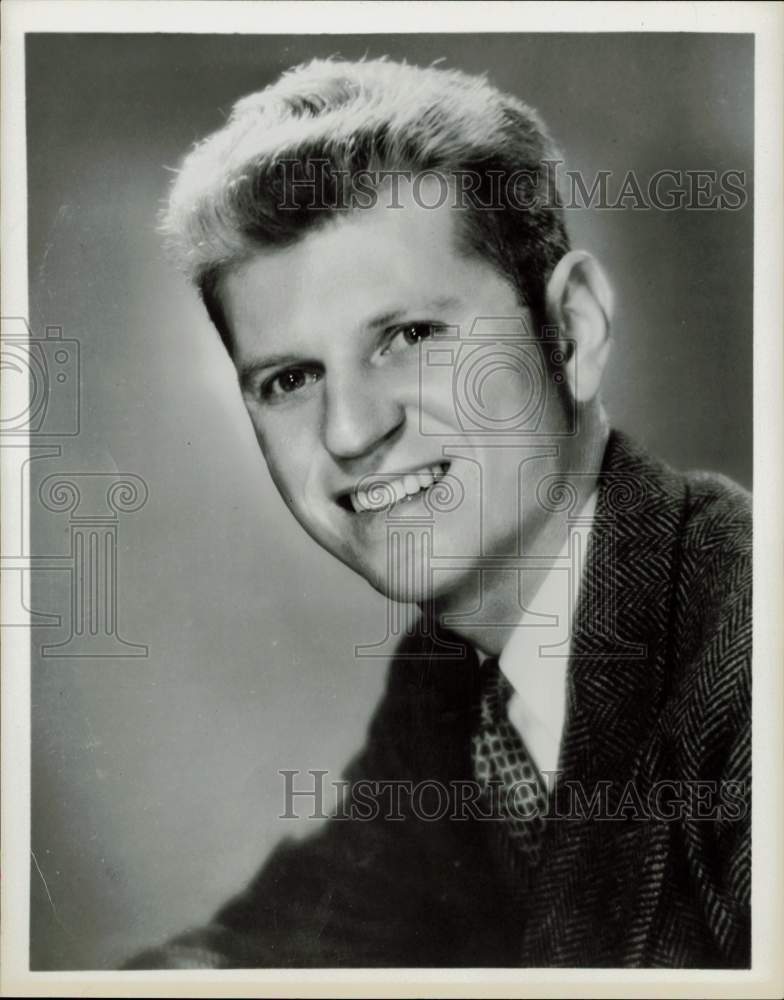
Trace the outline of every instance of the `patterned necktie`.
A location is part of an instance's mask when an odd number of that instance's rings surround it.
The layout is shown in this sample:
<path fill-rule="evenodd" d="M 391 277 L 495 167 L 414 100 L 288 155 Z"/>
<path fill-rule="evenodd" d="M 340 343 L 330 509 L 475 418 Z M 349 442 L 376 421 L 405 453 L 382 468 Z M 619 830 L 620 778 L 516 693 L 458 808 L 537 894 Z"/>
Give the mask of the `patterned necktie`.
<path fill-rule="evenodd" d="M 524 862 L 527 868 L 538 862 L 547 808 L 547 787 L 517 730 L 508 719 L 507 706 L 513 691 L 512 685 L 500 669 L 498 658 L 490 658 L 483 664 L 480 674 L 480 721 L 472 739 L 471 755 L 474 778 L 480 785 L 485 802 L 491 806 L 493 815 L 503 817 L 495 822 L 502 828 L 501 839 L 504 854 L 510 855 L 514 863 Z"/>

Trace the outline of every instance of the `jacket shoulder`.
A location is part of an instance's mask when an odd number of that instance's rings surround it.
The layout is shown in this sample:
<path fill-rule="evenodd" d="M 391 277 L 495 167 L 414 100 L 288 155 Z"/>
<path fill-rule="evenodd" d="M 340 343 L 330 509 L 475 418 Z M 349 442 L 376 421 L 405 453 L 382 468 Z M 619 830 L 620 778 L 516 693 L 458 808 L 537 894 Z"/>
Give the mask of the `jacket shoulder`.
<path fill-rule="evenodd" d="M 677 596 L 681 618 L 695 637 L 702 636 L 704 640 L 718 635 L 728 654 L 734 648 L 750 655 L 751 641 L 752 545 L 753 540 L 751 499 L 750 494 L 731 480 L 721 475 L 699 472 L 686 475 L 686 498 L 680 542 L 680 569 Z M 729 657 L 724 656 L 720 659 L 726 663 Z"/>
<path fill-rule="evenodd" d="M 709 638 L 719 630 L 724 643 L 734 647 L 738 642 L 750 652 L 752 565 L 752 515 L 750 494 L 727 477 L 711 473 L 698 472 L 685 475 L 686 493 L 680 537 L 680 563 L 676 596 L 679 615 L 695 637 Z"/>
<path fill-rule="evenodd" d="M 698 737 L 707 761 L 713 758 L 713 766 L 725 770 L 734 759 L 740 773 L 747 774 L 748 764 L 751 682 L 752 624 L 752 518 L 750 495 L 727 477 L 704 473 L 686 475 L 687 491 L 680 545 L 680 563 L 674 598 L 673 664 L 676 668 L 676 700 L 680 705 L 680 732 L 688 734 L 690 746 Z"/>
<path fill-rule="evenodd" d="M 721 551 L 726 559 L 731 556 L 750 558 L 752 543 L 752 515 L 751 494 L 727 477 L 719 474 L 697 471 L 685 475 L 687 498 L 685 513 L 683 544 L 696 552 L 702 551 L 706 557 Z"/>
<path fill-rule="evenodd" d="M 662 628 L 659 648 L 668 676 L 669 702 L 673 741 L 687 744 L 690 757 L 698 743 L 708 754 L 728 745 L 748 726 L 751 680 L 752 606 L 752 514 L 750 494 L 726 476 L 708 471 L 680 472 L 646 454 L 621 433 L 613 435 L 607 470 L 636 478 L 642 485 L 642 501 L 623 523 L 626 534 L 635 540 L 627 546 L 639 563 L 629 577 L 644 579 L 659 573 Z"/>

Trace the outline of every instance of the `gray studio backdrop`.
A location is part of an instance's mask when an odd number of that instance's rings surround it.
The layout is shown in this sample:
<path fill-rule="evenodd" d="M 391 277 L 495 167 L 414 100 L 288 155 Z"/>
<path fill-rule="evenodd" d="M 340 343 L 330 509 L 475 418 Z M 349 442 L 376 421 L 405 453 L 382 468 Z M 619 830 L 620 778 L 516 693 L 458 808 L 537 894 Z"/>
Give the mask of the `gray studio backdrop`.
<path fill-rule="evenodd" d="M 482 73 L 539 109 L 567 154 L 568 164 L 591 178 L 600 170 L 649 176 L 659 169 L 744 170 L 752 183 L 753 41 L 745 36 L 627 35 L 307 37 L 47 35 L 27 36 L 30 320 L 37 337 L 54 326 L 44 350 L 69 393 L 32 437 L 38 449 L 30 461 L 34 612 L 53 616 L 34 630 L 32 669 L 32 962 L 35 969 L 108 968 L 139 947 L 198 922 L 245 882 L 280 836 L 306 834 L 314 823 L 284 821 L 281 768 L 339 771 L 359 744 L 383 683 L 384 660 L 353 658 L 353 645 L 385 638 L 386 601 L 312 545 L 289 516 L 268 480 L 225 356 L 197 301 L 163 260 L 154 220 L 174 167 L 193 141 L 222 123 L 235 98 L 266 85 L 284 68 L 315 56 L 382 54 L 424 64 L 443 56 L 447 64 Z M 612 420 L 676 466 L 718 469 L 750 486 L 752 451 L 752 205 L 741 211 L 571 211 L 568 219 L 575 246 L 591 247 L 605 263 L 618 293 L 617 341 L 606 386 Z M 117 598 L 99 594 L 102 620 L 80 625 L 79 587 L 102 587 L 115 576 Z M 75 482 L 79 502 L 59 481 Z"/>

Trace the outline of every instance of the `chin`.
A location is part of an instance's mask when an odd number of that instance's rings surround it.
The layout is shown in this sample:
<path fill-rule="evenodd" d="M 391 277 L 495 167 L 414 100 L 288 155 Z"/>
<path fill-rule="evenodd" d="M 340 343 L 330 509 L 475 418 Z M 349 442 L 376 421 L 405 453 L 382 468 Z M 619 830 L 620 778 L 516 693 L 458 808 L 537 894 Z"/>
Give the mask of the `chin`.
<path fill-rule="evenodd" d="M 415 568 L 412 570 L 406 563 L 402 563 L 394 574 L 388 567 L 353 567 L 357 573 L 363 577 L 373 589 L 388 599 L 399 603 L 436 606 L 449 601 L 456 595 L 469 591 L 472 597 L 477 588 L 476 572 L 462 572 L 440 570 L 435 573 L 423 573 Z"/>
<path fill-rule="evenodd" d="M 372 588 L 391 601 L 407 604 L 420 604 L 430 602 L 432 598 L 432 587 L 404 579 L 392 579 L 391 574 L 372 572 L 359 572 Z"/>

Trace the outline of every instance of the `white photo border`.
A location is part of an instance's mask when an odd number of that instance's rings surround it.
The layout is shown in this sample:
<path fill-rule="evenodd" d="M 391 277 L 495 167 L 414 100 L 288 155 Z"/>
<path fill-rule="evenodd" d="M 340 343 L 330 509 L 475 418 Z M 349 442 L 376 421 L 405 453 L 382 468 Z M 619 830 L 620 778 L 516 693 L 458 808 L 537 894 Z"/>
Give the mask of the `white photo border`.
<path fill-rule="evenodd" d="M 2 316 L 29 316 L 27 274 L 24 33 L 29 32 L 297 33 L 306 5 L 308 34 L 520 31 L 525 32 L 702 32 L 754 34 L 755 42 L 754 465 L 754 651 L 753 762 L 756 792 L 753 803 L 753 965 L 745 971 L 552 969 L 498 970 L 277 970 L 165 972 L 29 972 L 30 785 L 30 649 L 28 629 L 8 628 L 2 638 L 2 890 L 1 993 L 25 996 L 150 996 L 523 997 L 527 996 L 644 997 L 779 997 L 784 991 L 784 861 L 780 844 L 784 843 L 784 714 L 783 541 L 784 367 L 781 277 L 784 272 L 782 244 L 784 8 L 775 3 L 552 3 L 244 2 L 156 2 L 152 0 L 5 0 L 2 14 Z M 2 493 L 2 538 L 16 537 L 24 523 L 22 500 L 14 484 Z M 18 413 L 24 408 L 26 387 L 4 379 L 3 412 Z M 8 599 L 10 580 L 4 578 L 2 597 Z"/>

